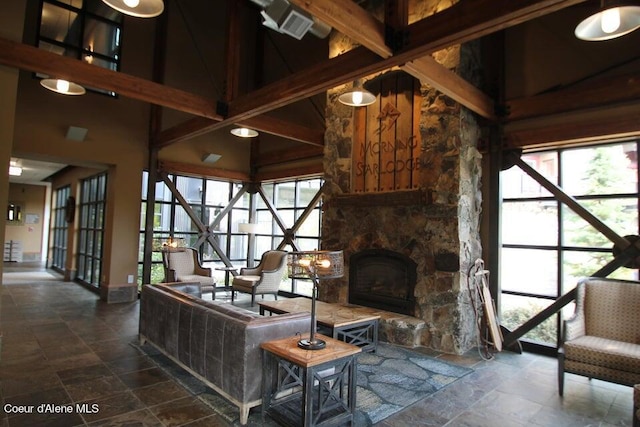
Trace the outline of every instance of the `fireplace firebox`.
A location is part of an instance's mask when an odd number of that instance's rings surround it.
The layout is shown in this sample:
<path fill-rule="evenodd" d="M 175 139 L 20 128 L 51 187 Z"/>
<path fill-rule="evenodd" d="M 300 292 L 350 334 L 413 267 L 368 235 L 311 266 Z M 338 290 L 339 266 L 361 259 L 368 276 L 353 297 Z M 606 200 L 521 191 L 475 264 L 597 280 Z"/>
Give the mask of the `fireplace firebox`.
<path fill-rule="evenodd" d="M 414 289 L 416 284 L 417 272 L 417 264 L 410 258 L 401 253 L 384 249 L 368 249 L 356 253 L 351 256 L 349 262 L 349 303 L 371 307 L 413 316 L 415 309 Z"/>

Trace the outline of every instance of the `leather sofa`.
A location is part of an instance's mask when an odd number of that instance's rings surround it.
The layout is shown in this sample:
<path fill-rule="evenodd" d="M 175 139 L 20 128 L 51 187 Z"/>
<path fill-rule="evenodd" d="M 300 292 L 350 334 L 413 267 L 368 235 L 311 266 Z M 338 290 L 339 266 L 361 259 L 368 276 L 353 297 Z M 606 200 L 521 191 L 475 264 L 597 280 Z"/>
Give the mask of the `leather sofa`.
<path fill-rule="evenodd" d="M 294 313 L 276 316 L 261 316 L 248 310 L 226 303 L 201 299 L 200 283 L 177 282 L 142 286 L 140 309 L 139 340 L 141 344 L 148 342 L 185 369 L 215 390 L 239 408 L 241 425 L 247 423 L 250 408 L 261 405 L 262 355 L 260 343 L 271 340 L 295 335 L 308 329 L 310 324 L 310 315 L 306 313 Z"/>

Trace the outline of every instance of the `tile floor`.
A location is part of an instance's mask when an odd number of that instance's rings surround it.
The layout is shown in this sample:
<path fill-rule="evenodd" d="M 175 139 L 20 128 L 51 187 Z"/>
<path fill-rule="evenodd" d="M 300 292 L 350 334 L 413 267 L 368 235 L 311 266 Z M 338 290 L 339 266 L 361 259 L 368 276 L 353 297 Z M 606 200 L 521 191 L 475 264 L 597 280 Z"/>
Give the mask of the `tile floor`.
<path fill-rule="evenodd" d="M 0 331 L 3 335 L 0 364 L 0 427 L 31 426 L 227 426 L 231 424 L 161 371 L 150 358 L 141 354 L 130 343 L 135 342 L 138 325 L 138 303 L 110 304 L 102 303 L 95 294 L 77 284 L 61 282 L 57 276 L 36 265 L 5 263 L 0 310 Z M 463 356 L 433 355 L 475 369 L 474 373 L 383 421 L 380 426 L 631 426 L 632 388 L 571 375 L 567 375 L 564 399 L 557 396 L 555 359 L 531 354 L 499 353 L 490 361 L 483 361 L 476 350 Z M 50 403 L 48 410 L 74 408 L 70 413 L 35 414 L 41 403 Z M 34 407 L 34 413 L 18 413 L 15 408 Z M 78 402 L 82 411 L 76 411 Z"/>

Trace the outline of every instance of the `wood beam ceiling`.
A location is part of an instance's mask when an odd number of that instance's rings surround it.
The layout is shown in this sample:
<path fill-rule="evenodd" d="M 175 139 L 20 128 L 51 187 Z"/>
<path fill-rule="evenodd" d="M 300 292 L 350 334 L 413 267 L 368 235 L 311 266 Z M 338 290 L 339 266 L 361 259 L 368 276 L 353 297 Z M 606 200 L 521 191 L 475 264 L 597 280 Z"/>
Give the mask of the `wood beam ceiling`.
<path fill-rule="evenodd" d="M 440 90 L 487 118 L 492 114 L 491 100 L 479 91 L 471 89 L 464 80 L 438 73 L 438 69 L 429 59 L 432 52 L 477 38 L 579 3 L 585 0 L 466 0 L 458 2 L 449 8 L 406 27 L 411 36 L 405 45 L 386 58 L 390 50 L 379 41 L 384 34 L 377 23 L 355 3 L 338 0 L 291 0 L 334 26 L 346 32 L 363 45 L 337 57 L 327 60 L 249 93 L 229 100 L 229 113 L 226 118 L 217 114 L 213 100 L 133 76 L 93 66 L 77 60 L 53 54 L 34 47 L 0 38 L 0 64 L 68 79 L 84 85 L 114 91 L 123 96 L 193 114 L 196 118 L 161 133 L 159 139 L 161 146 L 233 124 L 252 123 L 252 127 L 265 132 L 290 137 L 283 129 L 282 123 L 269 125 L 270 119 L 258 118 L 261 114 L 319 93 L 361 77 L 400 65 L 421 79 L 431 78 L 434 85 L 441 84 Z M 530 101 L 514 100 L 510 104 L 513 115 L 508 120 L 538 111 L 550 104 L 541 97 Z M 297 127 L 292 138 L 315 145 L 320 143 L 317 131 Z M 576 108 L 568 99 L 559 101 L 557 108 Z M 612 98 L 619 96 L 610 91 L 605 96 Z M 234 92 L 232 83 L 228 88 L 230 92 Z M 353 28 L 358 28 L 357 34 L 353 34 Z M 263 130 L 257 127 L 262 122 Z"/>
<path fill-rule="evenodd" d="M 460 44 L 509 27 L 582 2 L 586 0 L 524 0 L 516 2 L 509 0 L 464 0 L 453 5 L 449 8 L 408 26 L 407 30 L 411 35 L 407 44 L 401 49 L 390 57 L 384 58 L 362 46 L 313 66 L 239 97 L 229 102 L 228 115 L 224 120 L 209 127 L 209 131 L 221 128 L 228 125 L 298 101 L 361 77 L 388 69 L 425 56 L 452 45 Z M 337 9 L 345 6 L 337 0 L 293 0 L 298 6 L 311 8 L 314 3 L 317 11 L 324 10 L 335 20 L 339 19 Z M 369 34 L 366 42 L 371 44 L 374 37 Z"/>
<path fill-rule="evenodd" d="M 535 96 L 507 101 L 508 121 L 512 121 L 565 112 L 596 107 L 640 99 L 640 72 L 626 75 L 600 78 L 591 80 L 580 85 Z"/>
<path fill-rule="evenodd" d="M 189 113 L 197 116 L 220 120 L 222 118 L 216 113 L 215 101 L 207 98 L 144 79 L 89 64 L 70 57 L 58 55 L 36 47 L 16 42 L 8 39 L 0 38 L 0 64 L 32 72 L 37 72 L 72 81 L 82 85 L 116 92 L 123 96 Z"/>

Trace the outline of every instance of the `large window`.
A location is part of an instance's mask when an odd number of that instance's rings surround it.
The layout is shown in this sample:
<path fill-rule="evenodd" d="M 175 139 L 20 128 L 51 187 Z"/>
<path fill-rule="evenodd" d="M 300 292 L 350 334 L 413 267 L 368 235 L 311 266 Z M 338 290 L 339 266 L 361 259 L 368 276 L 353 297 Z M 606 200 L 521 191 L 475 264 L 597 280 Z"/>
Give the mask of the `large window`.
<path fill-rule="evenodd" d="M 502 173 L 502 241 L 500 278 L 501 288 L 501 321 L 508 329 L 513 330 L 542 310 L 557 298 L 573 288 L 581 277 L 592 275 L 613 259 L 613 243 L 519 168 L 515 166 Z M 619 236 L 638 235 L 638 186 L 637 141 L 602 144 L 585 147 L 548 151 L 531 152 L 523 155 L 522 159 L 547 179 L 558 186 Z M 524 336 L 524 339 L 546 346 L 556 346 L 560 318 L 555 315 Z M 638 269 L 619 268 L 607 277 L 634 279 L 638 277 Z M 573 312 L 573 306 L 567 306 L 563 312 L 565 316 Z"/>
<path fill-rule="evenodd" d="M 258 224 L 260 228 L 256 236 L 257 247 L 256 254 L 258 256 L 268 249 L 277 247 L 284 240 L 284 233 L 279 224 L 278 219 L 283 222 L 286 230 L 290 229 L 298 222 L 309 205 L 320 190 L 323 183 L 321 179 L 307 179 L 285 182 L 279 182 L 263 185 L 264 192 L 269 202 L 276 210 L 278 218 L 273 216 L 268 206 L 262 199 L 258 200 L 256 212 Z M 300 250 L 313 250 L 320 249 L 321 239 L 321 226 L 322 216 L 321 203 L 319 200 L 300 225 L 295 234 L 295 242 Z M 310 281 L 288 280 L 281 285 L 281 290 L 289 293 L 310 296 L 312 287 Z M 293 250 L 289 244 L 284 250 Z"/>
<path fill-rule="evenodd" d="M 56 189 L 53 200 L 54 204 L 52 213 L 51 246 L 51 267 L 63 273 L 66 267 L 67 252 L 68 226 L 66 210 L 70 194 L 70 186 L 66 186 Z"/>
<path fill-rule="evenodd" d="M 81 192 L 78 210 L 80 216 L 78 233 L 77 272 L 76 279 L 88 285 L 99 287 L 101 276 L 105 209 L 106 201 L 107 173 L 103 173 L 81 181 Z"/>
<path fill-rule="evenodd" d="M 119 69 L 121 36 L 122 32 L 122 14 L 110 7 L 100 0 L 42 0 L 39 31 L 37 43 L 37 47 L 60 55 L 72 57 L 94 65 L 116 71 Z M 116 93 L 95 89 L 90 89 L 98 92 L 114 96 Z M 40 74 L 39 77 L 49 77 Z"/>
<path fill-rule="evenodd" d="M 212 237 L 236 267 L 246 266 L 247 252 L 247 235 L 237 232 L 237 223 L 248 221 L 250 194 L 245 192 L 226 216 L 217 217 L 242 188 L 242 184 L 215 180 L 172 175 L 169 178 L 201 223 L 207 227 L 219 218 L 214 227 L 209 229 Z M 170 236 L 185 239 L 186 246 L 195 247 L 200 237 L 200 230 L 163 181 L 156 183 L 156 198 L 154 209 L 153 234 L 155 238 L 165 238 Z M 224 265 L 209 243 L 202 242 L 198 247 L 203 265 L 213 269 Z M 142 277 L 142 270 L 148 172 L 143 175 L 142 191 L 143 197 L 139 259 L 139 272 L 138 277 Z M 152 262 L 151 283 L 158 283 L 164 279 L 161 254 L 154 252 Z M 225 272 L 214 270 L 219 284 L 226 282 Z"/>
<path fill-rule="evenodd" d="M 262 186 L 262 192 L 267 196 L 267 204 L 258 193 L 249 194 L 241 183 L 173 175 L 168 177 L 188 204 L 195 215 L 202 223 L 223 253 L 237 269 L 257 263 L 264 252 L 278 247 L 284 239 L 284 230 L 291 229 L 303 215 L 308 205 L 316 196 L 322 184 L 321 179 L 309 179 L 272 183 Z M 156 198 L 154 211 L 153 232 L 154 238 L 184 238 L 187 246 L 195 247 L 199 243 L 198 249 L 204 266 L 211 268 L 219 287 L 229 284 L 230 273 L 215 269 L 224 267 L 224 263 L 208 242 L 202 240 L 200 231 L 165 183 L 161 181 L 156 184 Z M 297 229 L 295 243 L 303 250 L 320 248 L 321 203 L 317 202 Z M 139 260 L 139 278 L 142 273 L 148 174 L 144 173 L 143 178 Z M 151 283 L 164 281 L 161 253 L 153 253 L 152 260 Z M 310 295 L 310 284 L 298 285 L 285 277 L 281 287 L 282 291 Z M 252 236 L 239 232 L 238 224 L 248 222 L 250 218 L 258 224 L 258 232 Z M 254 239 L 255 245 L 249 245 L 249 239 Z M 251 216 L 252 206 L 256 209 Z M 232 207 L 228 206 L 237 198 Z M 290 246 L 284 250 L 292 250 Z M 248 252 L 253 247 L 253 253 Z"/>

